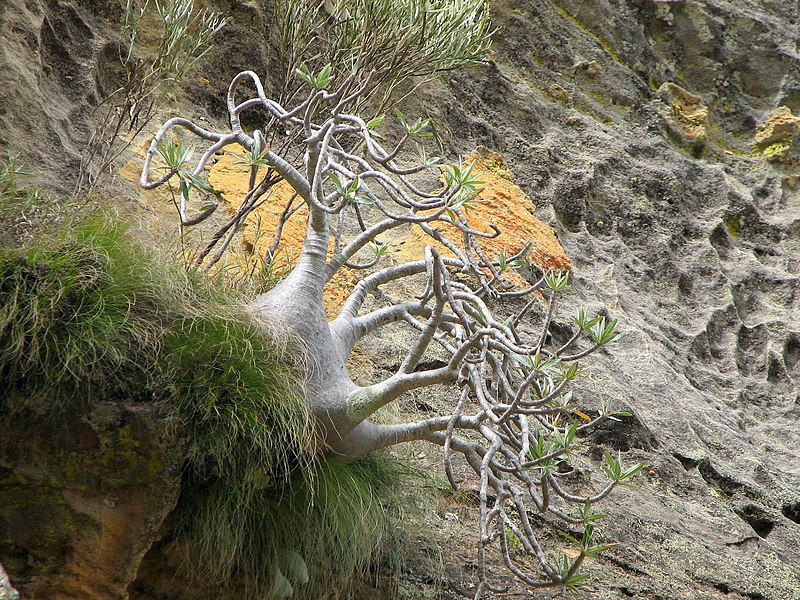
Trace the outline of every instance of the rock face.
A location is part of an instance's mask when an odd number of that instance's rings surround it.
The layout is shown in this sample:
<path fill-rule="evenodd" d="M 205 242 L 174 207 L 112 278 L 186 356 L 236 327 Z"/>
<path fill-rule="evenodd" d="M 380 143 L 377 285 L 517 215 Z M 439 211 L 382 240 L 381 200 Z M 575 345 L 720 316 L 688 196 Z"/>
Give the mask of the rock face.
<path fill-rule="evenodd" d="M 595 360 L 594 375 L 583 383 L 582 395 L 611 397 L 634 414 L 597 436 L 603 446 L 652 465 L 648 474 L 607 501 L 604 535 L 621 543 L 590 566 L 601 578 L 590 598 L 800 598 L 800 235 L 800 167 L 789 150 L 798 137 L 793 115 L 800 114 L 800 66 L 797 3 L 772 0 L 566 0 L 538 3 L 527 0 L 492 0 L 497 33 L 491 64 L 432 82 L 402 110 L 408 114 L 425 111 L 438 120 L 449 157 L 463 156 L 480 145 L 502 153 L 518 184 L 538 208 L 537 215 L 555 228 L 574 270 L 573 303 L 601 309 L 619 320 L 629 335 L 619 347 Z M 87 39 L 100 38 L 105 24 L 93 16 L 92 2 L 11 2 L 0 4 L 0 24 L 4 51 L 0 72 L 17 90 L 0 92 L 0 138 L 55 172 L 77 149 L 76 123 L 85 122 L 86 90 L 66 76 L 97 57 Z M 42 577 L 32 590 L 47 598 L 57 586 L 79 585 L 65 574 L 102 572 L 95 561 L 104 542 L 130 554 L 104 589 L 122 595 L 143 545 L 101 532 L 124 531 L 127 540 L 135 539 L 127 521 L 156 516 L 149 507 L 170 505 L 168 487 L 154 504 L 147 485 L 107 506 L 103 483 L 86 493 L 79 486 L 51 486 L 40 468 L 28 478 L 41 493 L 33 499 L 28 483 L 0 503 L 0 524 L 11 511 L 17 523 L 74 520 L 89 537 L 69 553 L 62 533 L 37 538 L 40 555 L 21 557 L 3 547 L 0 557 L 15 584 L 27 592 L 26 565 L 36 564 Z M 225 11 L 236 5 L 236 23 L 211 54 L 206 73 L 213 85 L 190 84 L 183 113 L 208 111 L 208 119 L 224 120 L 223 89 L 238 69 L 263 67 L 269 52 L 263 45 L 241 53 L 242 34 L 263 18 L 250 4 L 218 2 Z M 24 434 L 4 451 L 19 447 L 34 464 L 67 439 L 48 433 L 35 442 Z M 31 527 L 12 530 L 14 545 L 34 535 Z M 58 577 L 45 575 L 52 560 L 58 561 Z M 45 151 L 49 145 L 68 149 L 53 157 Z M 90 596 L 66 591 L 62 597 L 117 597 L 112 595 Z M 14 497 L 28 508 L 8 509 Z M 42 508 L 48 497 L 58 509 Z M 163 480 L 169 468 L 152 475 Z"/>
<path fill-rule="evenodd" d="M 90 413 L 83 414 L 67 411 L 60 415 L 43 415 L 29 409 L 0 410 L 0 541 L 0 554 L 14 584 L 25 592 L 25 598 L 69 599 L 84 598 L 127 598 L 127 587 L 135 577 L 143 556 L 158 535 L 162 523 L 177 503 L 184 448 L 153 405 L 96 404 Z"/>
<path fill-rule="evenodd" d="M 124 3 L 49 1 L 28 2 L 13 0 L 0 4 L 0 30 L 3 34 L 0 49 L 0 77 L 5 83 L 0 93 L 0 130 L 3 134 L 0 146 L 19 154 L 23 163 L 38 165 L 54 176 L 50 183 L 57 190 L 71 190 L 80 161 L 80 154 L 93 129 L 92 114 L 103 92 L 101 83 L 97 78 L 97 65 L 108 63 L 114 52 L 113 48 L 105 46 L 110 31 L 106 23 L 112 24 L 119 20 Z"/>
<path fill-rule="evenodd" d="M 426 103 L 461 136 L 450 140 L 455 151 L 479 143 L 502 151 L 522 186 L 554 224 L 575 271 L 574 303 L 604 308 L 622 323 L 630 336 L 602 360 L 597 379 L 585 383 L 584 394 L 615 397 L 635 413 L 622 427 L 601 433 L 601 442 L 653 465 L 647 478 L 609 501 L 608 535 L 622 544 L 596 565 L 606 581 L 616 581 L 590 597 L 705 598 L 713 597 L 800 598 L 800 439 L 798 382 L 800 378 L 800 198 L 798 164 L 769 162 L 756 146 L 758 129 L 780 105 L 797 114 L 800 101 L 797 12 L 795 3 L 737 2 L 566 1 L 535 4 L 511 0 L 494 4 L 498 33 L 492 66 L 460 75 L 430 91 Z M 672 128 L 703 124 L 704 136 L 676 135 Z M 601 67 L 592 75 L 574 65 L 593 61 Z M 553 96 L 553 85 L 567 93 Z"/>

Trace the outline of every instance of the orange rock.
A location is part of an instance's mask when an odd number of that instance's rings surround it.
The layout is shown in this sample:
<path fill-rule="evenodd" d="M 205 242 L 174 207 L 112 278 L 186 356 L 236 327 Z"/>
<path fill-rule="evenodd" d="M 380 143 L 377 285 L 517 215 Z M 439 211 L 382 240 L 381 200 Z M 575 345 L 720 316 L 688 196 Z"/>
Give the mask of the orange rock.
<path fill-rule="evenodd" d="M 535 205 L 514 182 L 513 177 L 500 155 L 485 148 L 481 148 L 465 157 L 466 164 L 474 161 L 484 184 L 477 200 L 466 214 L 471 226 L 477 230 L 491 232 L 490 224 L 497 225 L 502 235 L 492 239 L 480 239 L 480 245 L 490 258 L 503 252 L 509 257 L 520 252 L 527 242 L 531 244 L 525 259 L 542 269 L 571 270 L 571 265 L 553 230 L 534 216 Z M 227 267 L 235 266 L 245 273 L 260 269 L 262 258 L 272 242 L 274 232 L 283 211 L 294 190 L 284 182 L 274 187 L 269 198 L 251 215 L 242 229 L 240 241 L 232 245 Z M 209 169 L 208 180 L 228 204 L 234 211 L 247 193 L 247 167 L 235 164 L 242 149 L 223 152 Z M 306 230 L 307 210 L 303 206 L 285 225 L 274 265 L 278 271 L 291 269 L 300 253 Z M 397 236 L 381 236 L 399 251 L 392 256 L 401 261 L 419 260 L 424 254 L 425 245 L 439 246 L 416 225 Z M 334 315 L 343 304 L 360 275 L 357 271 L 343 268 L 325 289 L 326 306 L 330 315 Z M 436 226 L 457 243 L 461 236 L 454 226 L 439 222 Z M 506 273 L 511 282 L 524 285 L 520 277 Z M 451 255 L 446 248 L 438 246 L 443 255 Z M 328 253 L 334 252 L 332 243 Z"/>
<path fill-rule="evenodd" d="M 273 241 L 273 237 L 284 209 L 294 194 L 294 190 L 287 182 L 281 182 L 270 190 L 270 196 L 248 218 L 241 231 L 238 243 L 234 242 L 229 251 L 228 269 L 232 262 L 234 267 L 240 269 L 242 274 L 257 272 L 262 268 L 262 260 Z M 208 170 L 208 180 L 212 187 L 219 192 L 231 211 L 235 211 L 246 194 L 249 176 L 249 167 L 235 164 L 241 160 L 243 149 L 234 145 L 232 150 L 225 150 Z M 305 236 L 308 212 L 307 207 L 303 206 L 285 223 L 273 265 L 276 276 L 285 275 L 294 265 L 300 253 Z M 346 300 L 357 278 L 354 272 L 348 269 L 341 269 L 325 289 L 325 302 L 330 316 L 335 315 Z M 333 252 L 333 242 L 328 252 Z M 302 202 L 296 198 L 295 203 Z"/>
<path fill-rule="evenodd" d="M 484 252 L 491 258 L 503 252 L 509 257 L 520 252 L 527 242 L 531 244 L 525 259 L 540 268 L 561 271 L 573 269 L 571 264 L 556 236 L 553 229 L 534 216 L 535 205 L 515 182 L 500 154 L 484 148 L 480 148 L 465 157 L 464 163 L 468 164 L 474 161 L 480 178 L 483 182 L 482 189 L 476 201 L 470 204 L 466 216 L 472 228 L 490 233 L 492 224 L 500 229 L 501 235 L 495 238 L 483 238 L 479 240 Z M 417 260 L 423 256 L 424 247 L 430 244 L 435 246 L 445 255 L 451 255 L 450 251 L 438 245 L 418 227 L 414 226 L 411 230 L 398 244 L 401 249 L 398 255 L 406 260 Z M 436 226 L 448 237 L 457 242 L 462 236 L 454 226 L 441 223 Z"/>

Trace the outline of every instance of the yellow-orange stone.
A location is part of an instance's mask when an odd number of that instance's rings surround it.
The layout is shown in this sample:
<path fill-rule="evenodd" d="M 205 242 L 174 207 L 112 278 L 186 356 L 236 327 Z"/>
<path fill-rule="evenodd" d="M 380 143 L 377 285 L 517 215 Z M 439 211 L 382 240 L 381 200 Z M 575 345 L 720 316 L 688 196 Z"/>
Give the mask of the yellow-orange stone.
<path fill-rule="evenodd" d="M 571 270 L 571 265 L 552 229 L 534 216 L 535 205 L 514 182 L 499 154 L 483 149 L 465 156 L 464 165 L 474 161 L 483 183 L 477 202 L 471 204 L 466 216 L 473 229 L 490 232 L 490 223 L 501 229 L 501 235 L 492 239 L 480 239 L 481 246 L 488 256 L 495 257 L 502 251 L 509 257 L 517 253 L 529 242 L 530 248 L 525 258 L 540 269 Z M 286 182 L 273 188 L 272 196 L 257 209 L 242 229 L 240 243 L 234 244 L 229 262 L 238 263 L 245 272 L 260 268 L 261 258 L 272 243 L 273 235 L 283 210 L 294 191 Z M 209 169 L 208 180 L 234 211 L 247 192 L 248 168 L 234 163 L 240 160 L 241 149 L 234 146 L 235 150 L 223 152 Z M 299 254 L 306 231 L 307 212 L 304 206 L 285 224 L 280 245 L 276 254 L 278 267 L 290 268 Z M 388 240 L 397 251 L 391 257 L 402 262 L 421 259 L 426 245 L 438 245 L 417 226 L 413 226 L 401 235 Z M 326 305 L 330 316 L 334 316 L 347 297 L 360 274 L 356 271 L 343 268 L 325 289 Z M 437 227 L 446 235 L 458 243 L 461 237 L 452 225 L 438 222 Z M 451 254 L 446 248 L 438 247 L 445 256 Z"/>
<path fill-rule="evenodd" d="M 241 239 L 230 251 L 231 257 L 245 273 L 260 269 L 262 258 L 273 242 L 273 236 L 283 211 L 294 193 L 293 188 L 284 181 L 271 189 L 271 196 L 250 215 L 240 233 Z M 249 167 L 234 164 L 242 160 L 243 149 L 237 145 L 218 156 L 218 160 L 208 168 L 208 180 L 211 186 L 220 193 L 231 210 L 235 211 L 246 194 L 249 177 Z M 307 220 L 307 209 L 303 205 L 287 222 L 284 226 L 273 267 L 278 271 L 288 271 L 295 263 L 300 253 L 305 235 Z M 335 316 L 349 294 L 357 278 L 356 273 L 347 269 L 342 269 L 325 288 L 325 301 L 329 316 Z M 302 202 L 297 198 L 296 203 Z"/>
<path fill-rule="evenodd" d="M 489 257 L 498 256 L 502 250 L 508 258 L 521 251 L 527 242 L 531 245 L 525 259 L 543 270 L 552 269 L 558 271 L 572 270 L 571 264 L 556 236 L 553 229 L 534 216 L 535 205 L 513 180 L 501 155 L 484 148 L 480 148 L 464 158 L 464 165 L 475 162 L 474 172 L 478 173 L 483 185 L 477 201 L 471 202 L 465 216 L 473 229 L 490 233 L 492 224 L 501 230 L 501 235 L 495 238 L 479 238 L 480 246 Z M 451 255 L 450 251 L 438 245 L 418 227 L 414 226 L 406 237 L 401 240 L 399 255 L 406 260 L 417 260 L 423 256 L 424 247 L 430 244 L 435 246 L 445 255 Z M 444 223 L 437 223 L 437 228 L 450 239 L 458 243 L 462 236 L 454 226 Z"/>
<path fill-rule="evenodd" d="M 764 123 L 760 125 L 755 135 L 755 140 L 759 145 L 764 146 L 783 141 L 789 140 L 800 133 L 800 116 L 795 116 L 787 106 L 780 106 L 770 113 Z"/>

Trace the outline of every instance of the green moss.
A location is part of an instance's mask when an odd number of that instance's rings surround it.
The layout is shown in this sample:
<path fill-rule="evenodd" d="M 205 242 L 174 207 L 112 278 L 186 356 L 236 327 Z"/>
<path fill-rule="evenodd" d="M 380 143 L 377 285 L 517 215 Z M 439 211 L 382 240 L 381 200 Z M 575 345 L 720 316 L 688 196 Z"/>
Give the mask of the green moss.
<path fill-rule="evenodd" d="M 0 545 L 5 556 L 24 556 L 28 564 L 35 564 L 36 571 L 45 574 L 54 573 L 63 566 L 68 536 L 76 531 L 76 516 L 63 500 L 59 489 L 46 486 L 17 485 L 0 488 L 0 505 L 3 509 L 0 519 Z"/>
<path fill-rule="evenodd" d="M 140 441 L 129 438 L 131 434 L 128 428 L 124 427 L 101 441 L 100 446 L 94 449 L 67 453 L 62 456 L 59 465 L 63 469 L 64 483 L 70 486 L 76 485 L 84 489 L 121 486 L 141 484 L 161 475 L 165 471 L 161 451 L 155 448 L 144 451 L 140 450 Z"/>
<path fill-rule="evenodd" d="M 731 215 L 726 217 L 724 221 L 729 234 L 733 237 L 737 237 L 744 223 L 744 218 L 740 215 Z"/>

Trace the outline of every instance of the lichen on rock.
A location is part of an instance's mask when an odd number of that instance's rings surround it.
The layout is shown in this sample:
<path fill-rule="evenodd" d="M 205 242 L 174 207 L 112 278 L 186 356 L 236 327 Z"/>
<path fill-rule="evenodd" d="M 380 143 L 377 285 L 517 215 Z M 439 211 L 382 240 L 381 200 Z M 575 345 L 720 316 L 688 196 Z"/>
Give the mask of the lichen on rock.
<path fill-rule="evenodd" d="M 666 82 L 656 91 L 656 96 L 667 106 L 659 112 L 663 124 L 669 133 L 680 145 L 688 147 L 696 151 L 701 149 L 705 145 L 707 132 L 709 111 L 702 97 L 692 93 L 677 84 L 670 82 Z"/>
<path fill-rule="evenodd" d="M 762 124 L 758 127 L 755 135 L 756 151 L 761 153 L 768 161 L 788 161 L 791 156 L 795 139 L 800 133 L 800 116 L 793 115 L 791 109 L 786 106 L 780 106 L 770 113 Z"/>

